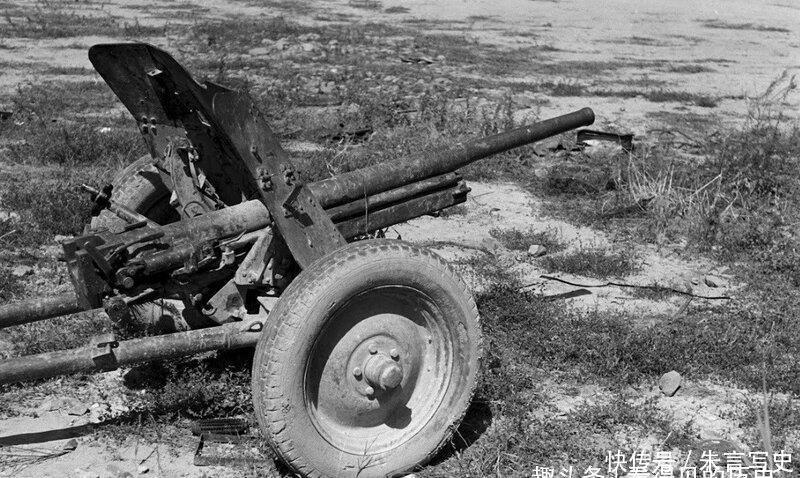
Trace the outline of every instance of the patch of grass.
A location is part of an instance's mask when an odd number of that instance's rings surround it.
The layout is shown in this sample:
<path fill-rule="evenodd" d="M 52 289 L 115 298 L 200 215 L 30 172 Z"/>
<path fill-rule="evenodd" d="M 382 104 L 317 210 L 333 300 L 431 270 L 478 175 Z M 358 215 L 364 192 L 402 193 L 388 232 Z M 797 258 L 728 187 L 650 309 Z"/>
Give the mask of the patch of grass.
<path fill-rule="evenodd" d="M 613 41 L 613 43 L 628 44 L 634 45 L 649 46 L 664 46 L 668 45 L 664 42 L 650 37 L 645 37 L 635 35 L 625 38 L 621 38 Z"/>
<path fill-rule="evenodd" d="M 718 99 L 705 95 L 690 92 L 669 90 L 665 89 L 651 90 L 640 90 L 625 89 L 621 90 L 593 90 L 592 94 L 598 96 L 614 97 L 631 98 L 641 96 L 652 102 L 676 102 L 692 104 L 703 107 L 714 107 L 718 105 Z"/>
<path fill-rule="evenodd" d="M 17 121 L 23 121 L 28 122 L 34 119 L 44 122 L 48 122 L 56 118 L 68 118 L 90 112 L 95 113 L 114 108 L 121 104 L 108 86 L 103 81 L 86 81 L 50 81 L 31 83 L 24 83 L 18 86 L 11 99 Z M 48 71 L 54 74 L 74 74 L 76 70 L 70 69 L 66 70 L 57 69 Z M 81 67 L 80 71 L 89 72 Z"/>
<path fill-rule="evenodd" d="M 43 38 L 64 38 L 95 35 L 135 37 L 139 38 L 147 36 L 163 35 L 166 27 L 155 27 L 139 25 L 138 20 L 131 24 L 126 22 L 102 10 L 91 10 L 84 5 L 79 5 L 73 2 L 62 0 L 38 0 L 32 5 L 20 6 L 19 4 L 5 12 L 3 23 L 0 23 L 0 37 Z"/>
<path fill-rule="evenodd" d="M 407 13 L 411 10 L 406 7 L 400 6 L 392 6 L 394 7 L 389 7 L 385 9 L 384 8 L 384 13 L 395 14 L 403 13 Z"/>
<path fill-rule="evenodd" d="M 740 30 L 744 30 L 764 32 L 771 32 L 788 33 L 791 31 L 785 28 L 768 26 L 750 23 L 733 23 L 720 20 L 705 20 L 701 22 L 705 28 L 719 29 Z"/>
<path fill-rule="evenodd" d="M 194 419 L 249 415 L 253 414 L 250 384 L 250 373 L 252 366 L 252 349 L 238 352 L 219 352 L 213 358 L 190 358 L 169 362 L 160 362 L 143 365 L 132 370 L 125 376 L 126 386 L 141 391 L 135 395 L 133 407 L 136 415 L 130 417 L 131 421 L 141 414 L 152 417 L 160 422 L 172 422 L 177 419 L 188 418 Z"/>
<path fill-rule="evenodd" d="M 77 187 L 82 183 L 96 184 L 103 181 L 98 179 L 99 172 L 88 170 L 77 170 L 70 173 L 50 172 L 45 179 L 40 175 L 34 179 L 30 176 L 17 177 L 3 185 L 4 189 L 0 194 L 0 209 L 17 212 L 21 217 L 20 221 L 12 226 L 17 232 L 9 235 L 4 239 L 5 244 L 28 247 L 51 243 L 54 235 L 80 235 L 84 227 L 90 220 L 91 203 L 86 195 L 78 192 Z"/>
<path fill-rule="evenodd" d="M 582 247 L 573 251 L 556 255 L 548 255 L 542 258 L 542 265 L 550 272 L 561 272 L 598 278 L 617 277 L 623 277 L 631 274 L 639 268 L 639 264 L 634 255 L 628 250 L 611 250 L 605 247 L 593 246 L 591 247 Z"/>
<path fill-rule="evenodd" d="M 352 7 L 369 10 L 380 10 L 382 7 L 382 2 L 375 0 L 349 0 L 348 5 Z"/>
<path fill-rule="evenodd" d="M 578 83 L 574 82 L 559 82 L 552 85 L 550 92 L 553 96 L 582 96 L 585 92 L 584 86 Z"/>
<path fill-rule="evenodd" d="M 779 397 L 768 393 L 767 402 L 767 411 L 769 418 L 772 445 L 775 451 L 783 450 L 793 454 L 800 452 L 798 430 L 800 430 L 800 401 L 793 397 Z M 764 449 L 762 430 L 758 415 L 764 412 L 763 397 L 746 399 L 739 407 L 736 414 L 742 425 L 749 432 L 746 436 L 748 443 L 754 449 Z"/>
<path fill-rule="evenodd" d="M 670 65 L 667 70 L 667 71 L 675 73 L 682 73 L 693 74 L 711 72 L 715 72 L 716 70 L 712 68 L 703 65 L 697 64 L 680 64 L 678 65 Z"/>
<path fill-rule="evenodd" d="M 66 166 L 74 166 L 79 165 L 92 166 L 122 165 L 131 163 L 145 152 L 144 143 L 135 129 L 102 126 L 102 124 L 68 123 L 55 122 L 57 123 L 43 123 L 29 129 L 22 142 L 9 144 L 8 149 L 8 157 L 10 161 L 22 164 L 56 164 Z"/>
<path fill-rule="evenodd" d="M 17 297 L 23 290 L 23 287 L 19 278 L 11 274 L 11 270 L 4 268 L 0 268 L 0 303 L 3 301 L 9 301 L 13 298 Z M 3 231 L 3 227 L 0 228 L 0 232 Z M 0 223 L 0 227 L 4 224 Z"/>
<path fill-rule="evenodd" d="M 526 231 L 521 231 L 517 229 L 503 229 L 493 228 L 489 230 L 489 234 L 500 242 L 506 248 L 512 250 L 527 251 L 531 245 L 541 245 L 545 247 L 549 253 L 558 252 L 565 249 L 566 245 L 560 237 L 557 231 L 553 229 L 539 230 L 530 229 Z"/>
<path fill-rule="evenodd" d="M 111 325 L 105 315 L 92 311 L 62 317 L 10 327 L 6 331 L 7 340 L 15 344 L 14 353 L 19 356 L 35 354 L 86 346 L 92 337 L 111 330 Z"/>

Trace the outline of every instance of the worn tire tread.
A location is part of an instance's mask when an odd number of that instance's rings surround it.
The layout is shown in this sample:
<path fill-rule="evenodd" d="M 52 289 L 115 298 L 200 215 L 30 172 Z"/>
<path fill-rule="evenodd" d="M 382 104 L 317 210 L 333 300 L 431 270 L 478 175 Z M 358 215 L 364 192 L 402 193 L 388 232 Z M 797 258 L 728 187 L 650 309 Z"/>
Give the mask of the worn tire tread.
<path fill-rule="evenodd" d="M 268 350 L 290 343 L 293 333 L 305 318 L 305 313 L 312 305 L 308 303 L 315 295 L 315 291 L 324 286 L 329 274 L 364 256 L 382 252 L 393 251 L 421 258 L 429 263 L 447 279 L 459 284 L 467 299 L 473 320 L 480 331 L 480 318 L 476 304 L 464 280 L 444 259 L 430 250 L 404 242 L 384 239 L 362 241 L 351 244 L 315 262 L 288 287 L 275 310 L 288 311 L 283 314 L 284 320 L 269 320 L 256 349 L 253 374 L 253 395 L 256 414 L 270 446 L 279 457 L 305 476 L 313 478 L 324 477 L 297 453 L 293 444 L 288 436 L 282 408 L 286 392 L 278 386 L 262 388 L 256 385 L 257 381 L 266 384 L 277 384 L 281 365 L 272 359 L 263 363 L 259 358 L 268 356 Z M 478 380 L 474 380 L 469 384 L 468 399 L 462 409 L 458 411 L 448 430 L 436 446 L 426 456 L 424 460 L 410 466 L 405 470 L 396 470 L 400 473 L 417 469 L 436 455 L 446 444 L 462 421 L 475 392 Z M 482 335 L 478 333 L 476 347 L 479 368 L 483 350 Z"/>

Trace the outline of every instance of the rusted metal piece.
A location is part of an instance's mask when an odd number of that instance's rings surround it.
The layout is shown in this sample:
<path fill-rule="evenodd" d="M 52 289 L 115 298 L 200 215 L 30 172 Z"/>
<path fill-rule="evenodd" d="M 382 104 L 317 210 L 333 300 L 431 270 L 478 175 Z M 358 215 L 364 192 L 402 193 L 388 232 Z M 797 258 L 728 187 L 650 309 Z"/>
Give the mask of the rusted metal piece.
<path fill-rule="evenodd" d="M 319 202 L 329 207 L 357 200 L 358 198 L 396 188 L 424 179 L 454 171 L 471 163 L 489 156 L 544 139 L 594 122 L 594 113 L 589 107 L 580 110 L 485 138 L 464 142 L 450 148 L 442 148 L 427 154 L 402 161 L 381 163 L 320 181 L 313 185 L 312 190 Z"/>
<path fill-rule="evenodd" d="M 465 202 L 467 193 L 471 190 L 461 181 L 456 186 L 402 202 L 385 208 L 376 210 L 354 218 L 338 223 L 337 226 L 344 236 L 350 238 L 362 235 L 416 218 L 422 215 L 432 213 L 453 205 Z M 420 211 L 425 211 L 421 215 Z"/>
<path fill-rule="evenodd" d="M 56 296 L 27 300 L 0 306 L 0 328 L 32 322 L 75 313 L 85 310 L 78 303 L 75 293 L 72 292 Z"/>
<path fill-rule="evenodd" d="M 142 223 L 153 227 L 158 225 L 146 217 L 136 212 L 123 205 L 111 198 L 107 192 L 98 190 L 86 184 L 82 184 L 81 189 L 88 193 L 91 199 L 96 205 L 98 209 L 108 209 L 118 217 L 130 224 L 137 224 Z"/>
<path fill-rule="evenodd" d="M 112 370 L 122 366 L 157 360 L 169 359 L 216 350 L 228 350 L 255 346 L 259 337 L 262 324 L 260 320 L 251 320 L 222 325 L 210 328 L 117 342 L 112 340 L 96 342 L 82 348 L 52 352 L 9 359 L 0 361 L 0 384 L 39 379 L 80 372 Z"/>
<path fill-rule="evenodd" d="M 273 238 L 271 231 L 265 230 L 263 234 L 258 237 L 237 269 L 234 279 L 235 283 L 239 286 L 247 287 L 259 285 L 263 285 L 265 273 L 274 254 L 270 249 Z"/>
<path fill-rule="evenodd" d="M 619 134 L 587 129 L 577 130 L 576 137 L 578 143 L 594 140 L 611 142 L 619 144 L 623 150 L 629 152 L 633 150 L 633 134 Z"/>
<path fill-rule="evenodd" d="M 238 176 L 258 183 L 260 198 L 271 212 L 274 223 L 289 248 L 295 261 L 302 267 L 306 267 L 319 258 L 345 245 L 346 241 L 336 228 L 330 218 L 305 184 L 258 110 L 249 98 L 236 92 L 216 93 L 213 102 L 213 117 L 238 158 L 234 163 L 244 168 Z"/>
<path fill-rule="evenodd" d="M 360 199 L 325 210 L 335 223 L 356 216 L 363 216 L 375 210 L 391 204 L 403 202 L 413 198 L 450 187 L 455 186 L 461 179 L 457 173 L 450 173 L 423 180 L 404 186 L 370 196 L 366 196 Z"/>

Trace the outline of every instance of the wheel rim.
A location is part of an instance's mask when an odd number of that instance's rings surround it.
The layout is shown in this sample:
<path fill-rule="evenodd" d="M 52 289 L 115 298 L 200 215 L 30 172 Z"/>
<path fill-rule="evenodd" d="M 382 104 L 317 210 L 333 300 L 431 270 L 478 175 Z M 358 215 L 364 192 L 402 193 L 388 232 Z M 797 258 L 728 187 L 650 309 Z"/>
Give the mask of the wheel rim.
<path fill-rule="evenodd" d="M 441 404 L 450 384 L 453 373 L 453 334 L 442 312 L 427 295 L 415 289 L 401 286 L 387 286 L 368 290 L 352 298 L 333 313 L 314 344 L 307 364 L 304 383 L 305 403 L 313 423 L 322 437 L 335 447 L 350 454 L 380 453 L 395 448 L 413 437 L 428 423 Z"/>

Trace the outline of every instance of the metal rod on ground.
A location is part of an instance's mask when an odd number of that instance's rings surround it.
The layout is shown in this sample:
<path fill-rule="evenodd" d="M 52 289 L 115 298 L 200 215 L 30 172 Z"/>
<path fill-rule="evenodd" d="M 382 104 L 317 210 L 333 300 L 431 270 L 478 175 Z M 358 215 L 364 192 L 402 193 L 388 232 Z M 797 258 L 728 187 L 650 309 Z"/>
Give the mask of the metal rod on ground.
<path fill-rule="evenodd" d="M 260 320 L 231 323 L 209 328 L 116 342 L 106 342 L 75 349 L 65 350 L 15 358 L 0 361 L 0 384 L 39 379 L 80 372 L 113 370 L 121 366 L 157 360 L 176 358 L 216 350 L 230 350 L 255 346 L 263 326 Z"/>

